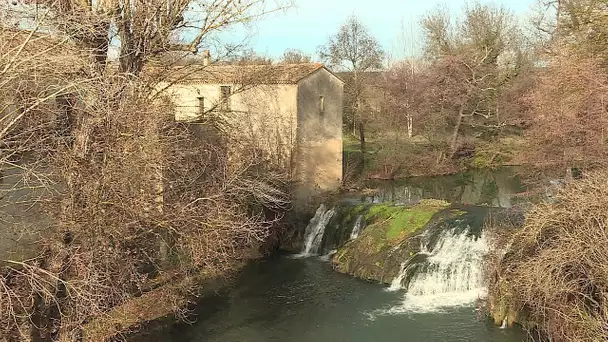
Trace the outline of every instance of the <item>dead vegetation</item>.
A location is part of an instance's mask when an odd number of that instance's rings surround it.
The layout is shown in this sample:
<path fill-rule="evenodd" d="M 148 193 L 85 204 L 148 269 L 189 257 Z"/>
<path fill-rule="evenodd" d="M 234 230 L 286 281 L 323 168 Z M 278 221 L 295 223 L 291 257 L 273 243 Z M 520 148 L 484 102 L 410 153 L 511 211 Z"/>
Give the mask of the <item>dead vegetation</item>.
<path fill-rule="evenodd" d="M 252 147 L 243 146 L 241 155 L 227 148 L 227 138 L 212 122 L 189 124 L 174 122 L 175 111 L 168 100 L 151 91 L 159 80 L 151 81 L 140 72 L 150 57 L 168 51 L 195 51 L 207 35 L 220 28 L 256 17 L 259 13 L 252 10 L 263 2 L 204 1 L 214 11 L 199 13 L 210 20 L 190 42 L 173 44 L 172 33 L 186 25 L 183 16 L 190 1 L 170 2 L 159 0 L 122 8 L 116 1 L 100 2 L 87 8 L 77 1 L 42 1 L 38 3 L 44 15 L 32 19 L 27 30 L 0 28 L 0 171 L 18 175 L 16 182 L 0 189 L 0 221 L 12 216 L 16 190 L 29 194 L 19 198 L 19 204 L 48 220 L 49 225 L 38 235 L 27 257 L 0 259 L 0 341 L 85 341 L 84 328 L 91 321 L 102 322 L 117 307 L 156 288 L 171 284 L 164 298 L 184 298 L 197 293 L 193 280 L 201 274 L 221 277 L 240 265 L 241 261 L 256 256 L 288 203 L 285 193 L 286 174 L 247 154 Z M 110 22 L 115 22 L 122 41 L 117 68 L 107 65 L 107 40 Z M 140 317 L 152 317 L 158 308 L 179 309 L 172 300 L 142 313 Z M 115 11 L 127 13 L 132 20 L 122 21 L 125 16 L 105 11 L 111 5 L 119 6 Z M 32 11 L 14 14 L 25 21 Z M 139 25 L 152 23 L 154 28 L 143 30 Z"/>
<path fill-rule="evenodd" d="M 502 231 L 494 240 L 496 253 L 490 260 L 490 302 L 494 304 L 494 310 L 506 312 L 507 308 L 518 313 L 520 323 L 540 331 L 541 335 L 553 341 L 599 341 L 608 339 L 608 249 L 608 236 L 606 227 L 608 223 L 608 183 L 604 173 L 587 174 L 584 179 L 570 183 L 555 196 L 555 202 L 536 205 L 526 216 L 523 227 L 507 229 L 503 227 L 494 231 Z"/>

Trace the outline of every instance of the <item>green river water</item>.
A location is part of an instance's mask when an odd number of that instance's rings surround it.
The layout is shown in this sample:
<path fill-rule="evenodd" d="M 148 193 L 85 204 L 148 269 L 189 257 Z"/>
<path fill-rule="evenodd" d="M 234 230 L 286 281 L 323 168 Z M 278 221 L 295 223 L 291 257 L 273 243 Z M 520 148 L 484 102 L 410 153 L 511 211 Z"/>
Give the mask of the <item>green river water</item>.
<path fill-rule="evenodd" d="M 239 341 L 248 342 L 280 341 L 307 342 L 328 342 L 457 341 L 524 341 L 527 335 L 520 329 L 502 329 L 493 325 L 483 312 L 479 311 L 475 303 L 444 307 L 439 310 L 409 310 L 404 299 L 404 290 L 389 292 L 386 285 L 366 282 L 333 271 L 329 262 L 320 257 L 295 258 L 285 254 L 266 260 L 255 262 L 246 267 L 229 288 L 214 296 L 204 298 L 199 305 L 192 322 L 173 326 L 162 334 L 151 332 L 142 341 L 184 342 L 188 341 L 225 342 Z M 397 182 L 377 184 L 378 193 L 355 200 L 359 201 L 381 203 L 403 203 L 414 202 L 423 198 L 441 198 L 456 203 L 483 205 L 494 207 L 508 207 L 519 202 L 518 193 L 524 190 L 518 179 L 512 172 L 503 170 L 499 172 L 474 173 L 431 179 L 423 179 L 416 182 Z M 440 307 L 434 301 L 450 301 L 445 297 L 432 297 L 426 301 L 433 307 Z M 449 256 L 449 251 L 442 251 Z"/>
<path fill-rule="evenodd" d="M 518 329 L 499 329 L 476 310 L 475 305 L 446 309 L 442 312 L 385 314 L 387 310 L 402 303 L 403 293 L 386 291 L 386 286 L 362 281 L 334 272 L 329 264 L 318 258 L 294 259 L 281 255 L 272 259 L 251 264 L 238 278 L 232 289 L 223 294 L 205 300 L 199 309 L 197 321 L 190 325 L 182 324 L 175 326 L 166 335 L 145 339 L 172 342 L 199 341 L 218 342 L 239 341 L 256 342 L 269 341 L 320 342 L 424 341 L 523 341 L 526 335 Z"/>

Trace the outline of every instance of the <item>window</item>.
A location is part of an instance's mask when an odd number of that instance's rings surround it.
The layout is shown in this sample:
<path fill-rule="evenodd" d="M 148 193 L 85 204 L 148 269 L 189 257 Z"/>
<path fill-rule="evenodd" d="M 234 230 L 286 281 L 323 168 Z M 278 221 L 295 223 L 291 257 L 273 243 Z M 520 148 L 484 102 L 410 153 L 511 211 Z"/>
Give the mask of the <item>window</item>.
<path fill-rule="evenodd" d="M 205 104 L 204 97 L 199 97 L 197 98 L 198 102 L 198 113 L 199 117 L 203 117 L 205 112 L 205 108 L 204 106 Z"/>
<path fill-rule="evenodd" d="M 221 86 L 220 89 L 220 110 L 225 111 L 230 111 L 230 103 L 231 87 L 229 86 Z"/>
<path fill-rule="evenodd" d="M 325 111 L 325 105 L 324 96 L 320 96 L 319 101 L 319 110 L 322 115 Z"/>

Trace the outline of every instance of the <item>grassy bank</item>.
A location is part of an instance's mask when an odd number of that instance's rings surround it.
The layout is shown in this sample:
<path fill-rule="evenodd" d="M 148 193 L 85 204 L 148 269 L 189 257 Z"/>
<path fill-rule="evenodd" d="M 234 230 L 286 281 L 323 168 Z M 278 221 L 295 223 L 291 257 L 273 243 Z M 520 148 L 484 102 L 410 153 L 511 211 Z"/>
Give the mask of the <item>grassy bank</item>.
<path fill-rule="evenodd" d="M 380 136 L 373 136 L 366 140 L 366 152 L 362 154 L 359 140 L 351 134 L 345 134 L 343 146 L 345 163 L 345 172 L 346 178 L 355 178 L 359 176 L 365 179 L 399 179 L 416 176 L 433 176 L 450 174 L 475 169 L 492 169 L 507 165 L 516 165 L 522 162 L 515 157 L 525 148 L 526 142 L 522 136 L 516 135 L 511 135 L 490 140 L 477 139 L 460 149 L 451 158 L 449 148 L 444 144 L 435 144 L 423 137 L 417 136 L 410 139 L 405 138 L 393 140 Z"/>

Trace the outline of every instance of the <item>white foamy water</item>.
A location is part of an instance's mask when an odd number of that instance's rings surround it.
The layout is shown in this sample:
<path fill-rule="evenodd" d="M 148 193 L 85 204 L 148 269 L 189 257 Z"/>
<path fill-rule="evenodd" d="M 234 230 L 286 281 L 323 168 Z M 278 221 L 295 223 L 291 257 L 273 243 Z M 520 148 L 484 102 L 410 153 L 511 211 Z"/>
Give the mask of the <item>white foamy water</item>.
<path fill-rule="evenodd" d="M 317 210 L 314 216 L 310 221 L 306 228 L 304 238 L 305 243 L 300 254 L 295 255 L 294 257 L 307 257 L 319 254 L 319 249 L 322 242 L 323 236 L 327 225 L 335 213 L 333 209 L 328 210 L 324 204 L 321 204 Z"/>
<path fill-rule="evenodd" d="M 350 240 L 356 239 L 359 235 L 363 227 L 363 216 L 361 215 L 359 215 L 355 223 L 352 231 L 350 236 Z"/>
<path fill-rule="evenodd" d="M 421 312 L 431 312 L 440 310 L 447 307 L 470 305 L 480 298 L 485 297 L 486 291 L 483 281 L 483 257 L 488 251 L 487 240 L 482 236 L 477 238 L 468 234 L 468 229 L 458 234 L 455 229 L 443 231 L 438 239 L 436 246 L 431 250 L 427 259 L 421 264 L 415 264 L 405 265 L 393 282 L 390 288 L 394 289 L 400 287 L 410 267 L 417 267 L 416 273 L 410 279 L 403 302 L 399 305 L 388 310 L 388 313 Z"/>
<path fill-rule="evenodd" d="M 407 268 L 407 263 L 402 263 L 401 266 L 400 273 L 392 280 L 391 284 L 387 290 L 391 292 L 395 292 L 401 290 L 402 288 L 402 282 L 404 279 L 406 274 Z"/>
<path fill-rule="evenodd" d="M 335 250 L 332 250 L 328 253 L 319 257 L 319 259 L 326 262 L 330 260 L 333 255 L 337 253 L 337 250 L 333 249 Z"/>

